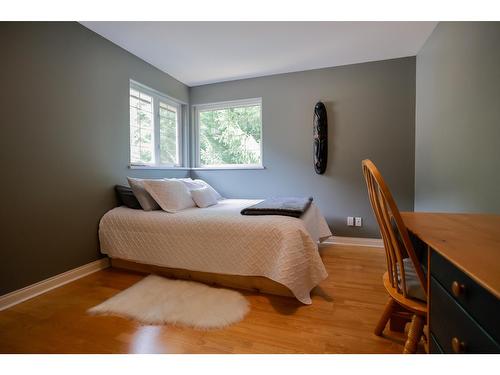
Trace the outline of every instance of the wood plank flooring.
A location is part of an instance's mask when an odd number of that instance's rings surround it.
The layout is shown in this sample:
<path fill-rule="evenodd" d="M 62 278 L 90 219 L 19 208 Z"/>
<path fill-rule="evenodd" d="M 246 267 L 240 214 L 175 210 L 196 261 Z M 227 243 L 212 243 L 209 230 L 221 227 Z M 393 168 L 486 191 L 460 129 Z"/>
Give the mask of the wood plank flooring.
<path fill-rule="evenodd" d="M 251 311 L 242 322 L 222 330 L 200 331 L 184 327 L 166 326 L 144 326 L 132 321 L 118 317 L 89 316 L 85 311 L 140 280 L 144 275 L 112 269 L 100 271 L 0 312 L 0 353 L 402 353 L 404 336 L 386 330 L 387 337 L 378 337 L 373 334 L 373 330 L 388 298 L 382 284 L 382 275 L 385 269 L 385 258 L 383 249 L 378 248 L 329 245 L 320 249 L 329 276 L 314 292 L 312 305 L 306 306 L 290 298 L 248 293 L 244 292 L 251 305 Z"/>

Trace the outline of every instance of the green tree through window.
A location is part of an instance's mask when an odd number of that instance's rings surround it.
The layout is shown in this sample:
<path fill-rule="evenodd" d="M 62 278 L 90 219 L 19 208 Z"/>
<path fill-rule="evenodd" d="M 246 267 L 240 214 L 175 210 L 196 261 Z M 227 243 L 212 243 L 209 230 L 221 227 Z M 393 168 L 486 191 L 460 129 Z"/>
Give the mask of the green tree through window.
<path fill-rule="evenodd" d="M 201 110 L 199 113 L 199 124 L 200 162 L 202 166 L 225 165 L 225 164 L 240 165 L 261 165 L 261 159 L 262 125 L 261 116 L 261 105 L 251 105 L 249 106 L 233 107 L 210 110 Z"/>
<path fill-rule="evenodd" d="M 177 161 L 177 146 L 178 142 L 177 137 L 177 109 L 162 102 L 160 102 L 159 112 L 160 132 L 160 164 L 175 164 Z"/>

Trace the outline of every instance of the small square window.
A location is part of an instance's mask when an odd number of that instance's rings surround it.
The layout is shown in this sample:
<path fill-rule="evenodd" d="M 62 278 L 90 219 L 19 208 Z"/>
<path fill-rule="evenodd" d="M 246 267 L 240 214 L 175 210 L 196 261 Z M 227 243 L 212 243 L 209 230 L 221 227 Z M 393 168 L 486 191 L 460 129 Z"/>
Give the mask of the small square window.
<path fill-rule="evenodd" d="M 261 99 L 253 99 L 195 106 L 198 138 L 197 139 L 197 167 L 225 167 L 229 168 L 240 167 L 262 167 L 262 110 Z"/>

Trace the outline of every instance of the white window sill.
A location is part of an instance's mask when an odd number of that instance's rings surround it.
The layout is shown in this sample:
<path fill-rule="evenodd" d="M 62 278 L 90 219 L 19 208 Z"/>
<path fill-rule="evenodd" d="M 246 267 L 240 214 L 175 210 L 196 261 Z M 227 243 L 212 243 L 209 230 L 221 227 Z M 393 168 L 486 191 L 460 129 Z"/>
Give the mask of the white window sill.
<path fill-rule="evenodd" d="M 168 166 L 157 166 L 139 165 L 128 165 L 128 168 L 131 169 L 137 169 L 156 170 L 190 170 L 191 168 L 182 167 Z"/>
<path fill-rule="evenodd" d="M 264 166 L 214 166 L 212 167 L 209 166 L 205 167 L 195 167 L 190 169 L 193 170 L 263 170 L 267 168 Z"/>
<path fill-rule="evenodd" d="M 264 166 L 225 166 L 203 167 L 192 167 L 194 168 L 186 167 L 164 166 L 133 165 L 128 165 L 128 169 L 151 170 L 198 170 L 202 171 L 213 170 L 263 170 L 267 168 Z"/>

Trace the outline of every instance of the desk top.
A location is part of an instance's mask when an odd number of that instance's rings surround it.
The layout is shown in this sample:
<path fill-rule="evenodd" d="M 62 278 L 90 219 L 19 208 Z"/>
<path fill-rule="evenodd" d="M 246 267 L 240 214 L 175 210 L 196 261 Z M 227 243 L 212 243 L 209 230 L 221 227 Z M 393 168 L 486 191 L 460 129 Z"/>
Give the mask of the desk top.
<path fill-rule="evenodd" d="M 492 293 L 500 299 L 500 215 L 478 214 L 459 214 L 412 212 L 401 212 L 403 220 L 409 230 L 473 279 Z"/>

